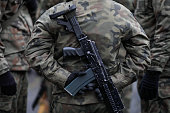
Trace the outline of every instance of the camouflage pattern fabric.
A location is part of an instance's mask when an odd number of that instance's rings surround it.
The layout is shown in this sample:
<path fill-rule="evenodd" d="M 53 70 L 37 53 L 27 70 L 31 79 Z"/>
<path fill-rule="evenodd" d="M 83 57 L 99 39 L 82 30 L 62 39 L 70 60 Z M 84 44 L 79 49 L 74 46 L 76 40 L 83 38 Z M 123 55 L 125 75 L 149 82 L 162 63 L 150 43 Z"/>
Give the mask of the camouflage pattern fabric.
<path fill-rule="evenodd" d="M 170 22 L 170 8 L 169 10 L 170 5 L 170 1 L 168 0 L 152 0 L 148 1 L 142 0 L 138 0 L 137 3 L 137 7 L 135 13 L 136 17 L 141 24 L 144 29 L 146 33 L 149 37 L 151 41 L 151 51 L 152 55 L 151 60 L 152 60 L 151 65 L 152 66 L 148 69 L 151 70 L 159 71 L 164 72 L 162 71 L 170 72 L 170 70 L 167 70 L 166 68 L 168 64 L 170 56 L 169 55 L 170 45 L 169 47 L 170 28 L 168 23 Z M 162 77 L 166 77 L 170 76 L 169 74 L 165 75 L 160 76 Z"/>
<path fill-rule="evenodd" d="M 141 102 L 142 106 L 141 110 L 143 110 L 140 112 L 145 113 L 170 113 L 170 108 L 169 110 L 170 106 L 170 100 L 169 102 L 170 98 L 166 98 L 162 99 L 160 98 L 158 98 L 154 100 L 146 101 L 142 100 Z"/>
<path fill-rule="evenodd" d="M 11 112 L 12 104 L 13 96 L 8 96 L 1 94 L 1 91 L 0 94 L 0 113 L 2 113 Z"/>
<path fill-rule="evenodd" d="M 2 22 L 7 20 L 11 18 L 11 16 L 12 16 L 17 12 L 20 5 L 23 4 L 23 0 L 0 0 L 0 10 L 1 14 L 0 12 L 1 16 L 0 15 L 1 19 L 0 17 L 0 23 L 2 23 Z"/>
<path fill-rule="evenodd" d="M 123 90 L 121 95 L 123 103 L 125 107 L 123 110 L 123 113 L 130 113 L 130 106 L 131 98 L 133 98 L 132 95 L 132 85 L 128 85 L 130 86 L 125 87 Z"/>
<path fill-rule="evenodd" d="M 18 8 L 22 3 L 24 1 L 20 0 L 0 0 L 0 33 L 2 30 L 2 25 L 5 21 L 9 19 L 17 12 Z M 12 103 L 12 101 L 13 97 L 6 96 L 1 94 L 1 90 L 0 92 L 0 113 L 9 113 L 11 109 Z M 7 72 L 8 70 L 9 72 L 9 66 L 5 58 L 4 57 L 4 46 L 1 40 L 1 35 L 0 38 L 0 75 L 2 75 L 2 74 Z"/>
<path fill-rule="evenodd" d="M 144 0 L 137 0 L 137 7 L 135 11 L 135 15 L 137 19 L 144 29 L 146 33 L 150 39 L 151 51 L 151 67 L 149 67 L 149 70 L 161 71 L 162 72 L 160 76 L 158 92 L 159 93 L 158 98 L 157 100 L 154 100 L 148 103 L 149 107 L 147 106 L 142 107 L 144 112 L 151 113 L 159 113 L 157 112 L 165 113 L 169 113 L 170 111 L 170 62 L 170 55 L 169 57 L 170 49 L 170 22 L 170 1 L 168 0 L 152 0 L 148 1 Z M 144 105 L 143 102 L 142 105 Z"/>
<path fill-rule="evenodd" d="M 38 0 L 38 6 L 36 14 L 36 18 L 37 18 L 48 9 L 53 6 L 61 2 L 66 2 L 66 0 Z"/>
<path fill-rule="evenodd" d="M 2 29 L 2 26 L 3 22 L 7 20 L 17 12 L 18 8 L 23 2 L 23 0 L 0 0 L 0 33 Z M 4 57 L 4 45 L 2 44 L 1 37 L 0 38 L 0 75 L 1 75 L 6 72 L 9 71 L 9 67 L 7 62 L 5 58 Z"/>
<path fill-rule="evenodd" d="M 33 29 L 32 36 L 27 46 L 26 51 L 26 55 L 27 59 L 32 67 L 40 73 L 44 75 L 46 79 L 55 84 L 55 91 L 52 93 L 56 96 L 57 102 L 70 104 L 83 105 L 87 104 L 98 103 L 98 101 L 93 91 L 80 95 L 72 97 L 63 90 L 66 81 L 71 72 L 76 71 L 82 71 L 86 70 L 86 61 L 82 56 L 81 60 L 79 57 L 67 58 L 63 58 L 62 49 L 65 47 L 79 47 L 79 45 L 74 34 L 70 33 L 63 28 L 65 27 L 58 25 L 56 21 L 50 19 L 49 15 L 65 10 L 69 7 L 69 5 L 75 4 L 77 6 L 76 15 L 77 13 L 77 18 L 83 31 L 90 39 L 95 41 L 98 48 L 100 54 L 107 69 L 110 74 L 113 81 L 118 90 L 121 90 L 128 85 L 135 81 L 135 77 L 139 72 L 143 72 L 147 67 L 149 65 L 150 61 L 149 41 L 143 30 L 133 16 L 131 12 L 121 5 L 111 0 L 94 0 L 89 1 L 85 0 L 76 0 L 71 2 L 57 4 L 48 10 L 39 18 L 35 24 Z M 127 53 L 126 55 L 125 62 L 120 63 L 117 57 L 121 43 L 125 48 Z"/>
<path fill-rule="evenodd" d="M 123 89 L 123 92 L 121 96 L 122 96 L 122 100 L 124 104 L 125 108 L 123 111 L 123 113 L 130 113 L 130 104 L 131 100 L 132 96 L 131 98 L 132 94 L 132 85 L 129 85 L 129 86 Z M 133 5 L 134 0 L 112 0 L 115 1 L 123 5 L 127 8 L 133 13 L 134 13 L 134 3 Z M 122 46 L 119 51 L 119 57 L 118 55 L 119 59 L 124 60 L 122 62 L 125 60 L 124 57 L 125 59 L 126 51 L 123 46 Z"/>
<path fill-rule="evenodd" d="M 79 106 L 81 105 L 72 105 L 59 103 L 55 103 L 54 106 L 53 113 L 109 113 L 107 109 L 106 108 L 105 104 L 103 103 L 93 104 L 83 105 Z"/>
<path fill-rule="evenodd" d="M 27 78 L 26 74 L 27 76 L 27 72 L 22 72 L 12 71 L 12 73 L 14 77 L 17 84 L 17 91 L 16 95 L 13 100 L 12 105 L 12 113 L 26 113 L 27 99 L 27 93 L 28 83 Z"/>
<path fill-rule="evenodd" d="M 112 0 L 115 1 L 123 5 L 127 8 L 132 12 L 134 12 L 135 8 L 134 7 L 134 0 Z"/>
<path fill-rule="evenodd" d="M 9 26 L 5 26 L 3 30 L 0 34 L 1 39 L 5 47 L 5 51 L 4 53 L 6 60 L 7 60 L 11 70 L 14 71 L 27 71 L 29 67 L 29 66 L 25 58 L 24 53 L 25 48 L 26 44 L 27 43 L 29 38 L 30 38 L 31 34 L 32 27 L 33 27 L 31 18 L 26 7 L 24 5 L 17 14 L 7 21 L 2 25 L 6 25 L 6 23 L 10 22 Z"/>

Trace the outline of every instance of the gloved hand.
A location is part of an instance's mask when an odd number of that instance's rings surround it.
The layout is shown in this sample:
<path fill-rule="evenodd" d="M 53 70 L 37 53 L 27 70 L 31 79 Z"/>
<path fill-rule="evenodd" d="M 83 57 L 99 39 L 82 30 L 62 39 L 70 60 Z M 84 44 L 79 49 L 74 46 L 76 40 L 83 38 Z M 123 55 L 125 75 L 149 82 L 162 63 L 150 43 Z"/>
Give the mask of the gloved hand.
<path fill-rule="evenodd" d="M 70 74 L 65 84 L 65 86 L 66 86 L 72 82 L 76 77 L 85 75 L 87 73 L 83 72 L 74 72 Z"/>
<path fill-rule="evenodd" d="M 6 72 L 6 73 L 0 76 L 0 82 L 1 92 L 5 95 L 11 96 L 16 94 L 17 89 L 16 88 L 16 83 L 13 77 L 10 72 Z"/>
<path fill-rule="evenodd" d="M 94 91 L 99 101 L 103 101 L 103 98 L 101 93 L 95 82 L 94 81 L 90 83 L 81 89 L 78 93 L 79 94 L 84 94 L 86 92 L 90 91 Z"/>
<path fill-rule="evenodd" d="M 140 85 L 139 86 L 139 94 L 141 98 L 142 99 L 147 100 L 151 100 L 155 98 L 156 98 L 156 97 L 158 94 L 158 84 L 160 72 L 154 71 L 147 71 L 142 80 L 141 81 Z"/>
<path fill-rule="evenodd" d="M 92 82 L 88 84 L 81 89 L 80 90 L 78 93 L 79 94 L 84 94 L 86 92 L 90 91 L 94 91 L 96 88 L 97 87 L 95 83 L 93 82 Z"/>
<path fill-rule="evenodd" d="M 95 91 L 97 97 L 99 101 L 103 101 L 104 100 L 100 91 L 99 88 L 96 88 Z"/>

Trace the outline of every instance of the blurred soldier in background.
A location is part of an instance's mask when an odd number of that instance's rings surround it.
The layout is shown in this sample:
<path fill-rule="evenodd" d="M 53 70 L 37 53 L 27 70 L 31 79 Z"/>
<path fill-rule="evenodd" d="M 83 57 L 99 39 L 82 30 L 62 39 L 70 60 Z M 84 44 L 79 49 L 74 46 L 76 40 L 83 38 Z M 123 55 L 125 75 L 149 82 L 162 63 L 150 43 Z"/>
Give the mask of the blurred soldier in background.
<path fill-rule="evenodd" d="M 139 83 L 139 93 L 141 97 L 142 101 L 142 113 L 170 113 L 170 0 L 137 0 L 137 7 L 135 11 L 135 15 L 137 19 L 144 29 L 146 33 L 150 39 L 151 51 L 151 65 L 143 76 L 139 78 L 140 82 Z"/>
<path fill-rule="evenodd" d="M 10 71 L 12 72 L 13 76 L 14 77 L 17 84 L 17 93 L 13 100 L 8 101 L 8 103 L 12 104 L 12 109 L 8 108 L 10 109 L 12 113 L 26 113 L 27 95 L 27 88 L 28 86 L 27 77 L 26 75 L 29 68 L 29 66 L 25 58 L 24 54 L 25 46 L 28 40 L 29 37 L 30 39 L 31 30 L 33 26 L 31 16 L 33 19 L 35 14 L 34 11 L 36 8 L 33 9 L 34 3 L 33 5 L 33 0 L 29 0 L 29 3 L 28 1 L 24 1 L 23 5 L 22 5 L 17 13 L 9 19 L 7 21 L 3 22 L 2 27 L 3 29 L 0 35 L 2 41 L 5 47 L 5 51 L 4 55 L 9 65 Z"/>
<path fill-rule="evenodd" d="M 105 65 L 107 69 L 110 74 L 112 79 L 119 91 L 128 85 L 135 81 L 135 78 L 141 70 L 143 72 L 150 62 L 149 55 L 149 41 L 142 29 L 129 10 L 121 5 L 111 0 L 75 0 L 65 3 L 61 3 L 54 6 L 48 10 L 36 21 L 32 35 L 31 39 L 28 44 L 26 51 L 26 55 L 31 66 L 44 76 L 48 80 L 54 84 L 56 88 L 53 93 L 54 97 L 53 99 L 54 103 L 54 113 L 77 113 L 86 112 L 94 113 L 92 112 L 109 113 L 104 103 L 100 101 L 99 102 L 93 90 L 85 93 L 85 94 L 76 95 L 75 97 L 70 96 L 67 92 L 63 90 L 64 86 L 71 81 L 70 77 L 74 76 L 74 71 L 82 71 L 86 70 L 86 60 L 75 57 L 76 58 L 63 58 L 62 48 L 68 46 L 75 47 L 79 47 L 79 45 L 74 34 L 70 33 L 65 30 L 63 26 L 59 25 L 54 21 L 49 18 L 49 15 L 68 9 L 69 5 L 75 4 L 77 7 L 76 16 L 84 33 L 87 34 L 88 38 L 95 41 Z M 127 53 L 125 57 L 125 62 L 121 63 L 118 56 L 120 48 L 121 42 L 125 48 Z"/>
<path fill-rule="evenodd" d="M 0 113 L 10 113 L 10 112 L 12 105 L 12 99 L 13 99 L 12 95 L 15 95 L 16 91 L 16 84 L 14 79 L 10 71 L 9 65 L 4 57 L 4 46 L 1 41 L 1 36 L 0 38 Z M 23 2 L 22 0 L 0 0 L 0 33 L 2 30 L 2 24 L 12 17 L 18 10 L 18 9 Z"/>

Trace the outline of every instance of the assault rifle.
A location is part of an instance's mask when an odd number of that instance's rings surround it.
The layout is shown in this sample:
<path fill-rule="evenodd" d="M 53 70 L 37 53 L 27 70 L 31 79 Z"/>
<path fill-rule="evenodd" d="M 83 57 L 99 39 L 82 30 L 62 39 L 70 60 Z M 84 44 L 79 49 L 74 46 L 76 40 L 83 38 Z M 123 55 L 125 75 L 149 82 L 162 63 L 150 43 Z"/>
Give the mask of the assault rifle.
<path fill-rule="evenodd" d="M 107 106 L 110 113 L 122 113 L 122 108 L 123 110 L 124 106 L 122 102 L 118 92 L 111 79 L 107 72 L 105 67 L 100 56 L 97 48 L 94 41 L 89 40 L 87 36 L 84 34 L 83 33 L 80 27 L 75 15 L 76 15 L 75 10 L 76 12 L 76 7 L 77 6 L 73 5 L 69 7 L 69 9 L 50 15 L 49 15 L 51 19 L 56 20 L 59 25 L 63 25 L 66 26 L 66 30 L 67 30 L 75 34 L 79 43 L 81 48 L 75 48 L 67 47 L 63 48 L 64 57 L 65 56 L 73 56 L 77 55 L 81 57 L 82 56 L 86 56 L 87 59 L 89 64 L 86 66 L 88 66 L 88 70 L 86 71 L 86 75 L 78 77 L 75 79 L 67 86 L 65 88 L 66 91 L 73 96 L 83 87 L 89 83 L 94 80 L 96 80 L 98 87 L 104 99 L 106 106 Z M 64 19 L 59 19 L 60 15 L 64 17 Z"/>

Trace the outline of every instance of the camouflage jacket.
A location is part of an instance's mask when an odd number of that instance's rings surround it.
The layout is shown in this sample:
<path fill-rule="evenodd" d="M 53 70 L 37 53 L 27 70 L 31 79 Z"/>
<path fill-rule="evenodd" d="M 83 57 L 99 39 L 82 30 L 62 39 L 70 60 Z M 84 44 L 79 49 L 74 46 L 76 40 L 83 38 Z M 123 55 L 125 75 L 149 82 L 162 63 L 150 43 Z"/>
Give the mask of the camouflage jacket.
<path fill-rule="evenodd" d="M 4 54 L 7 61 L 10 67 L 10 70 L 15 71 L 23 71 L 28 70 L 29 66 L 25 58 L 24 53 L 25 47 L 27 42 L 31 35 L 31 33 L 32 27 L 33 27 L 31 18 L 29 13 L 28 12 L 27 8 L 24 6 L 22 6 L 19 10 L 13 17 L 9 19 L 5 22 L 3 24 L 3 29 L 0 35 L 2 41 L 5 47 L 5 52 Z M 7 22 L 8 23 L 11 23 L 7 25 L 9 26 L 6 26 Z"/>
<path fill-rule="evenodd" d="M 31 66 L 39 72 L 43 74 L 47 80 L 55 84 L 56 87 L 54 92 L 57 96 L 55 100 L 62 103 L 75 104 L 81 105 L 82 104 L 96 103 L 97 100 L 93 92 L 86 93 L 86 94 L 73 97 L 69 96 L 63 89 L 66 81 L 71 72 L 76 71 L 82 71 L 86 70 L 86 59 L 77 57 L 69 58 L 63 58 L 62 48 L 67 47 L 79 47 L 79 43 L 78 43 L 74 34 L 69 32 L 65 30 L 63 26 L 57 24 L 57 22 L 49 18 L 49 15 L 55 13 L 65 10 L 69 7 L 69 5 L 75 4 L 77 7 L 76 16 L 84 33 L 88 36 L 88 38 L 95 41 L 98 48 L 100 54 L 107 69 L 110 74 L 113 81 L 118 89 L 120 90 L 135 81 L 135 78 L 138 73 L 144 71 L 150 63 L 149 41 L 143 30 L 133 16 L 131 12 L 121 5 L 111 0 L 94 0 L 86 1 L 88 0 L 77 0 L 70 2 L 57 4 L 45 12 L 36 22 L 34 26 L 31 39 L 28 44 L 26 48 L 26 56 Z M 127 52 L 125 60 L 122 64 L 119 61 L 118 55 L 121 43 L 125 47 Z"/>
<path fill-rule="evenodd" d="M 147 68 L 150 70 L 161 71 L 162 73 L 160 76 L 160 90 L 164 90 L 162 94 L 159 94 L 163 96 L 161 97 L 169 96 L 170 98 L 170 93 L 165 90 L 167 90 L 166 86 L 167 84 L 168 85 L 170 89 L 170 46 L 170 0 L 137 0 L 137 7 L 135 11 L 135 15 L 137 19 L 144 29 L 146 33 L 150 39 L 151 51 L 151 67 Z M 166 84 L 165 86 L 164 83 Z"/>
<path fill-rule="evenodd" d="M 20 4 L 22 4 L 22 0 L 0 0 L 0 33 L 2 30 L 2 26 L 3 22 L 7 20 L 16 13 Z M 9 71 L 9 67 L 7 62 L 5 58 L 4 57 L 4 46 L 1 40 L 1 36 L 0 38 L 0 75 L 1 75 L 6 72 Z"/>

